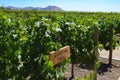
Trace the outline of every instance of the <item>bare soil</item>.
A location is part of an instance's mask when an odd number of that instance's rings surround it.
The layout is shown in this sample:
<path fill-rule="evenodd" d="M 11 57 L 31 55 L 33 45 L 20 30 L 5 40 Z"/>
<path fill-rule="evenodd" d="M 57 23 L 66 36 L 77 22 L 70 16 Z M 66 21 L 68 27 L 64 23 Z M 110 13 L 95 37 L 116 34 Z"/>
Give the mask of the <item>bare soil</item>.
<path fill-rule="evenodd" d="M 120 80 L 120 47 L 117 47 L 114 51 L 113 49 L 112 65 L 110 68 L 108 65 L 108 61 L 109 51 L 104 50 L 100 51 L 99 49 L 100 56 L 99 61 L 101 65 L 98 70 L 97 76 L 97 80 Z M 88 69 L 87 66 L 78 64 L 75 64 L 74 67 L 74 79 L 76 79 L 80 77 L 81 78 L 83 79 L 81 80 L 84 80 L 85 75 L 89 75 L 91 71 L 91 70 Z M 70 80 L 71 76 L 71 63 L 69 63 L 64 67 L 66 68 L 65 77 L 66 80 Z M 117 35 L 119 39 L 120 41 L 120 34 Z"/>
<path fill-rule="evenodd" d="M 114 60 L 112 61 L 112 65 L 110 68 L 108 65 L 108 59 L 104 58 L 99 58 L 99 61 L 101 65 L 98 70 L 97 76 L 97 80 L 118 80 L 118 79 L 120 76 L 120 61 L 118 60 Z M 87 75 L 91 74 L 90 73 L 90 70 L 85 66 L 84 65 L 82 66 L 78 64 L 75 64 L 74 67 L 74 76 L 76 80 L 79 76 L 80 78 L 81 76 L 82 80 L 84 80 L 84 76 Z M 71 76 L 71 63 L 69 63 L 65 66 L 66 70 L 65 75 L 66 80 L 69 80 Z"/>

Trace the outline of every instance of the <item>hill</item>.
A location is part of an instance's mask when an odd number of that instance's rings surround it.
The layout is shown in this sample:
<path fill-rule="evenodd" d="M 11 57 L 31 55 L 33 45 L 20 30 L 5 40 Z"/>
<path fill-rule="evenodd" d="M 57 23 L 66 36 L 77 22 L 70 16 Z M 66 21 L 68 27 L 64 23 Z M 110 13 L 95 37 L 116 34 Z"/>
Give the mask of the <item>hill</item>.
<path fill-rule="evenodd" d="M 27 7 L 23 7 L 23 8 L 11 6 L 8 6 L 3 8 L 14 10 L 47 10 L 58 11 L 62 11 L 64 10 L 56 6 L 49 6 L 44 8 L 38 7 L 30 7 L 32 6 Z"/>

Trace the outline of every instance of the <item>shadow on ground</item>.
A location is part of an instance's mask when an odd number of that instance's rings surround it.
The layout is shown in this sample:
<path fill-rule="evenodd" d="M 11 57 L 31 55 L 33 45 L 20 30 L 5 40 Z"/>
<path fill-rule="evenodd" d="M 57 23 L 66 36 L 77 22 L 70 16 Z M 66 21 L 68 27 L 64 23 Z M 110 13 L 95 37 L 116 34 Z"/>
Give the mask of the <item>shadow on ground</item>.
<path fill-rule="evenodd" d="M 108 69 L 112 68 L 112 64 L 111 67 L 109 64 L 103 63 L 101 61 L 100 67 L 98 69 L 98 74 L 103 75 L 104 73 L 109 71 L 110 73 L 110 70 Z"/>

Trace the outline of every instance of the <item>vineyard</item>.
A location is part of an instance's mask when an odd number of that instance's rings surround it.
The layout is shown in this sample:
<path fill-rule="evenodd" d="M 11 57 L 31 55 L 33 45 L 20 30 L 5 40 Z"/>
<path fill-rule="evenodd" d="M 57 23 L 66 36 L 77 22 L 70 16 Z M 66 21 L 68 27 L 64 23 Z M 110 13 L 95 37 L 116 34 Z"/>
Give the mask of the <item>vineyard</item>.
<path fill-rule="evenodd" d="M 110 51 L 109 64 L 111 67 L 112 63 L 112 50 L 114 50 L 118 45 L 119 47 L 119 40 L 117 36 L 115 35 L 120 34 L 120 13 L 106 13 L 98 12 L 94 13 L 90 12 L 62 12 L 52 11 L 20 10 L 10 10 L 2 9 L 1 7 L 0 12 L 0 80 L 41 80 L 39 79 L 46 80 L 64 80 L 65 67 L 64 69 L 64 67 L 66 63 L 70 62 L 73 64 L 72 65 L 80 63 L 82 64 L 86 64 L 89 68 L 90 69 L 94 71 L 95 67 L 97 68 L 100 66 L 99 61 L 97 58 L 99 57 L 99 53 L 95 54 L 95 49 L 99 49 L 100 50 L 104 49 Z M 58 50 L 63 47 L 68 45 L 70 46 L 71 56 L 60 64 L 59 63 L 60 67 L 55 67 L 52 62 L 52 61 L 49 60 L 49 52 Z M 95 33 L 98 34 L 97 43 L 94 41 L 95 37 Z M 97 33 L 94 31 L 95 27 L 98 31 Z M 87 80 L 92 80 L 91 78 Z"/>

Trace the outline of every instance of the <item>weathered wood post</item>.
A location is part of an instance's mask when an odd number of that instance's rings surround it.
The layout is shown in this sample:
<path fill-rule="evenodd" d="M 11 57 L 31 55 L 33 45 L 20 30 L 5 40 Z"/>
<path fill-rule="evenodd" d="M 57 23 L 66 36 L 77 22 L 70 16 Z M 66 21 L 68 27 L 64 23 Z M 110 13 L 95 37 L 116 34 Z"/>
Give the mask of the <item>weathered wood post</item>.
<path fill-rule="evenodd" d="M 69 80 L 74 80 L 75 79 L 74 74 L 74 64 L 72 62 L 71 67 L 71 76 Z"/>
<path fill-rule="evenodd" d="M 96 25 L 94 28 L 94 52 L 95 60 L 98 60 L 98 29 Z M 97 80 L 97 66 L 98 65 L 94 64 L 94 73 L 95 77 L 94 75 L 94 80 Z"/>
<path fill-rule="evenodd" d="M 110 46 L 109 53 L 109 63 L 108 63 L 110 67 L 112 64 L 112 58 L 113 46 L 112 47 L 113 41 L 113 28 L 114 28 L 112 24 L 110 27 L 110 34 L 111 32 L 109 45 Z"/>

